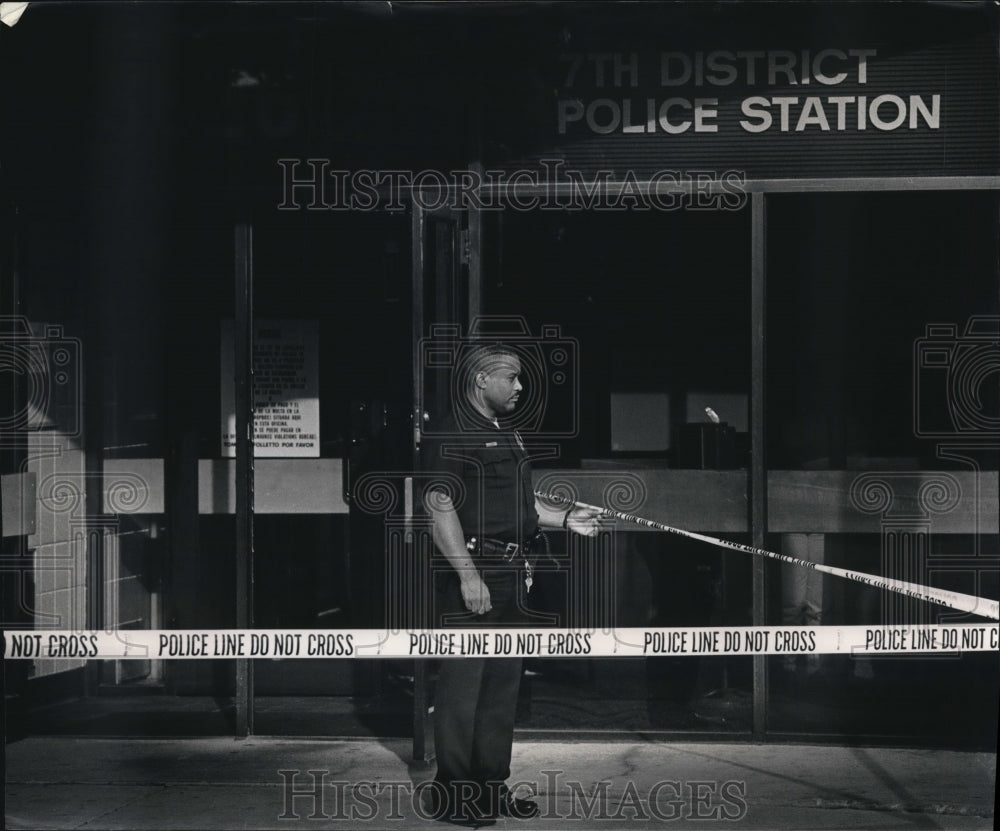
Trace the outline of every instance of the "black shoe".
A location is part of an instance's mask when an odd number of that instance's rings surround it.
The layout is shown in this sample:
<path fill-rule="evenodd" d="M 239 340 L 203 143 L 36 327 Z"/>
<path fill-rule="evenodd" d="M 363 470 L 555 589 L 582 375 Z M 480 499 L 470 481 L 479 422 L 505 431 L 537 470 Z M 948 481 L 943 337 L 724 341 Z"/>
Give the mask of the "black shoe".
<path fill-rule="evenodd" d="M 430 816 L 435 820 L 465 827 L 480 828 L 494 825 L 496 821 L 494 817 L 482 809 L 477 802 L 471 801 L 456 804 L 449 800 L 443 801 L 436 797 L 436 792 L 430 791 L 426 802 Z"/>
<path fill-rule="evenodd" d="M 468 803 L 434 818 L 440 821 L 445 822 L 459 826 L 477 829 L 491 826 L 496 824 L 496 818 L 485 813 L 473 803 Z"/>
<path fill-rule="evenodd" d="M 540 810 L 535 800 L 519 798 L 505 785 L 500 788 L 498 797 L 497 814 L 501 816 L 519 819 L 529 819 L 539 815 Z"/>

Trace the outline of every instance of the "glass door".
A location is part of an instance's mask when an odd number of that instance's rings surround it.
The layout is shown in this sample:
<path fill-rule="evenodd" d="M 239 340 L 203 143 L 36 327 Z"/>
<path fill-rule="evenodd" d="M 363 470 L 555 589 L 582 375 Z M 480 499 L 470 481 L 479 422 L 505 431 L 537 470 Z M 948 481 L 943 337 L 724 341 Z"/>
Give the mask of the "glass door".
<path fill-rule="evenodd" d="M 383 516 L 377 510 L 378 478 L 402 492 L 402 473 L 409 468 L 411 426 L 410 333 L 411 321 L 409 215 L 378 212 L 276 214 L 272 211 L 254 227 L 254 295 L 256 435 L 254 533 L 254 624 L 255 628 L 328 630 L 384 627 L 393 600 L 385 592 L 389 552 Z M 404 735 L 408 732 L 412 690 L 403 688 L 385 661 L 332 658 L 257 660 L 254 667 L 255 733 L 294 735 Z"/>

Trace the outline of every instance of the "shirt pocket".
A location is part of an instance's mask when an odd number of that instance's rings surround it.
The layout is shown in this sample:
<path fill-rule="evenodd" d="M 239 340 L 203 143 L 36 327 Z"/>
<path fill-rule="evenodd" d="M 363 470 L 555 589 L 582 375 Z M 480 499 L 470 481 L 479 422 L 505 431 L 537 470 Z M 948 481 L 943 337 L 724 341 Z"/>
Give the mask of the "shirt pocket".
<path fill-rule="evenodd" d="M 510 449 L 502 445 L 500 446 L 481 449 L 476 455 L 477 464 L 484 487 L 488 490 L 493 491 L 516 487 L 517 480 L 516 461 Z"/>

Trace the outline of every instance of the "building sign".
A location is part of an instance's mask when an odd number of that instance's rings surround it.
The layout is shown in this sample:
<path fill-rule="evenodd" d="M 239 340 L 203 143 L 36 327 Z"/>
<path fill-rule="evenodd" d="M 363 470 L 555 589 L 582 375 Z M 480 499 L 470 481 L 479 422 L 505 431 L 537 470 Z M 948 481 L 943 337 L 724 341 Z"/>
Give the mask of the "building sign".
<path fill-rule="evenodd" d="M 626 184 L 632 174 L 639 182 L 677 171 L 739 171 L 748 179 L 970 175 L 996 175 L 1000 167 L 1000 147 L 995 140 L 1000 125 L 996 15 L 971 13 L 939 19 L 927 9 L 909 20 L 853 16 L 849 6 L 825 30 L 814 16 L 803 20 L 783 9 L 771 17 L 754 8 L 755 20 L 740 11 L 702 21 L 649 18 L 644 26 L 598 25 L 582 18 L 564 28 L 561 50 L 538 51 L 534 68 L 512 68 L 505 83 L 522 94 L 491 86 L 484 120 L 488 137 L 486 165 L 518 170 L 523 181 L 561 164 L 560 175 L 571 186 L 574 176 L 593 189 L 605 173 Z"/>
<path fill-rule="evenodd" d="M 567 94 L 584 85 L 601 96 L 592 98 L 562 97 L 557 102 L 557 132 L 562 135 L 580 132 L 595 134 L 717 133 L 725 125 L 747 133 L 857 131 L 938 130 L 941 125 L 941 96 L 939 92 L 901 94 L 877 89 L 862 95 L 853 91 L 869 87 L 869 62 L 878 62 L 877 48 L 825 48 L 818 51 L 782 49 L 668 51 L 640 56 L 639 51 L 565 55 L 567 69 L 563 88 Z M 736 115 L 728 125 L 719 124 L 721 94 L 733 87 L 755 92 L 728 101 Z M 635 99 L 633 91 L 656 88 L 658 95 Z"/>
<path fill-rule="evenodd" d="M 259 320 L 254 323 L 253 348 L 254 456 L 259 457 L 319 457 L 319 410 L 318 323 L 314 320 Z M 234 457 L 236 441 L 234 391 L 234 338 L 232 321 L 223 321 L 221 336 L 221 378 L 222 456 Z"/>

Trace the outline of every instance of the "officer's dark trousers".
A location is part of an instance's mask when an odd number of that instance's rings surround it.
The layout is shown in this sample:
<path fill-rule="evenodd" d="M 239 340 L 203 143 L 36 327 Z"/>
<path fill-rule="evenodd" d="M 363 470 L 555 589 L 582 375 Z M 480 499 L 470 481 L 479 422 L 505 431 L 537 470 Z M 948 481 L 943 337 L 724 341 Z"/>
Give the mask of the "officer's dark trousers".
<path fill-rule="evenodd" d="M 509 776 L 515 715 L 522 668 L 521 658 L 459 658 L 442 658 L 434 698 L 434 730 L 437 765 L 436 780 L 447 788 L 451 799 L 461 801 L 488 797 L 486 789 L 503 783 Z M 444 596 L 439 595 L 439 610 L 445 612 L 440 625 L 464 627 L 513 625 L 526 620 L 517 605 L 517 589 L 520 576 L 516 568 L 507 566 L 495 571 L 484 572 L 484 578 L 490 591 L 492 610 L 484 615 L 465 615 L 457 576 L 445 581 Z"/>

